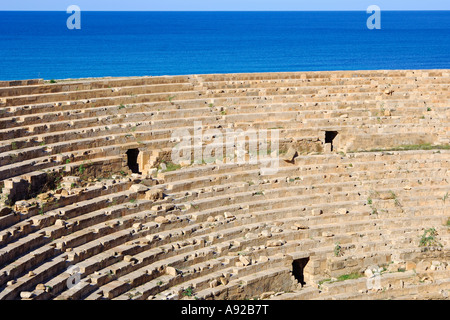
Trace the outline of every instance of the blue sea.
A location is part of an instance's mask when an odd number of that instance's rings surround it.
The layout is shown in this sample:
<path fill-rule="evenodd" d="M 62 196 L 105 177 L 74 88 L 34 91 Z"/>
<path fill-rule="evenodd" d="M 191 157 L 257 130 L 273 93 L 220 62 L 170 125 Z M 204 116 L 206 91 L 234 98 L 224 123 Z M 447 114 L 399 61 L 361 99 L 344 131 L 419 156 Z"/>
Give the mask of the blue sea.
<path fill-rule="evenodd" d="M 113 76 L 173 75 L 207 73 L 342 70 L 387 69 L 419 69 L 450 68 L 450 11 L 381 11 L 381 30 L 369 30 L 365 24 L 369 16 L 365 11 L 339 12 L 100 12 L 81 12 L 81 30 L 69 30 L 65 24 L 70 15 L 65 12 L 18 12 L 0 11 L 0 80 L 37 78 L 54 79 Z"/>

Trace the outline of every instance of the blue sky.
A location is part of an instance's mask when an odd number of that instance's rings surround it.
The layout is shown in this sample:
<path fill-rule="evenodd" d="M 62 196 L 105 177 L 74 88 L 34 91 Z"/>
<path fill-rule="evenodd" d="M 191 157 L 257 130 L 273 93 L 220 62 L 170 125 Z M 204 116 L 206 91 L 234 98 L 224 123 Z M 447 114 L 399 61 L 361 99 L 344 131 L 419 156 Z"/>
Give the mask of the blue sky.
<path fill-rule="evenodd" d="M 0 0 L 0 10 L 28 10 L 32 11 L 37 10 L 65 11 L 70 4 L 78 5 L 83 11 L 195 11 L 222 11 L 227 10 L 231 11 L 238 10 L 246 11 L 273 10 L 300 10 L 304 11 L 313 10 L 356 10 L 365 11 L 369 5 L 377 5 L 383 10 L 450 10 L 450 0 L 221 0 L 223 1 L 214 0 L 100 0 Z"/>

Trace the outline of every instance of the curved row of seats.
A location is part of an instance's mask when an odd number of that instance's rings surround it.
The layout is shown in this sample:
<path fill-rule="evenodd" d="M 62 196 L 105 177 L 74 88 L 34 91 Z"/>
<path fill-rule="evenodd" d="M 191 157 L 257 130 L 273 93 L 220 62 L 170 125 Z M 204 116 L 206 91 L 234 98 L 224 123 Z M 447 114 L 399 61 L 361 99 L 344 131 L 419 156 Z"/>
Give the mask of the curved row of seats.
<path fill-rule="evenodd" d="M 369 190 L 373 188 L 379 193 L 384 191 L 389 192 L 395 192 L 401 204 L 401 209 L 392 199 L 378 200 L 376 204 L 381 213 L 374 214 L 367 206 L 367 198 L 362 198 L 359 204 L 356 200 L 362 197 L 353 191 L 355 182 L 347 183 L 343 181 L 340 183 L 325 183 L 324 186 L 318 185 L 308 192 L 311 196 L 306 201 L 301 191 L 309 188 L 298 184 L 300 181 L 293 178 L 283 184 L 287 186 L 278 191 L 273 189 L 273 185 L 268 183 L 257 186 L 254 190 L 263 191 L 263 195 L 256 194 L 255 196 L 264 197 L 264 202 L 258 201 L 239 203 L 247 197 L 252 197 L 255 191 L 239 192 L 231 193 L 234 197 L 234 201 L 238 203 L 236 209 L 249 207 L 241 213 L 238 211 L 234 212 L 232 206 L 227 205 L 221 210 L 220 200 L 223 196 L 214 195 L 211 191 L 209 197 L 206 196 L 206 200 L 216 202 L 213 210 L 203 210 L 205 201 L 198 200 L 194 204 L 187 199 L 189 206 L 184 203 L 176 203 L 176 207 L 181 208 L 190 207 L 190 209 L 185 211 L 187 214 L 183 216 L 183 210 L 177 213 L 176 217 L 172 217 L 174 221 L 167 224 L 163 231 L 172 233 L 169 238 L 163 235 L 163 239 L 172 239 L 172 241 L 179 241 L 175 234 L 183 234 L 183 231 L 176 232 L 176 224 L 180 227 L 186 226 L 187 221 L 191 220 L 197 222 L 208 222 L 207 217 L 214 217 L 214 221 L 226 220 L 217 216 L 227 210 L 237 217 L 243 216 L 246 220 L 239 229 L 244 229 L 252 228 L 252 221 L 262 222 L 261 221 L 271 222 L 275 220 L 279 223 L 287 219 L 284 225 L 292 226 L 296 221 L 303 224 L 307 221 L 308 226 L 307 233 L 318 236 L 322 235 L 327 232 L 339 233 L 340 225 L 346 228 L 354 228 L 368 232 L 373 224 L 373 217 L 377 217 L 382 216 L 383 219 L 381 224 L 382 228 L 389 226 L 394 230 L 398 223 L 402 233 L 409 229 L 404 226 L 410 227 L 415 222 L 417 227 L 413 230 L 421 231 L 425 222 L 430 226 L 436 225 L 440 225 L 443 217 L 445 217 L 445 207 L 443 207 L 441 197 L 447 189 L 445 185 L 440 188 L 434 187 L 431 194 L 429 188 L 434 184 L 439 184 L 443 178 L 428 182 L 424 178 L 425 186 L 421 187 L 420 180 L 416 179 L 420 170 L 415 170 L 413 166 L 408 173 L 411 178 L 407 179 L 407 176 L 401 176 L 397 179 L 392 179 L 391 183 L 395 183 L 396 180 L 401 181 L 408 181 L 410 186 L 414 185 L 415 192 L 413 197 L 414 201 L 407 198 L 412 196 L 410 190 L 405 190 L 402 188 L 390 188 L 390 183 L 386 187 L 375 181 Z M 104 235 L 104 232 L 91 232 L 95 230 L 107 229 L 114 233 L 115 237 L 121 239 L 124 235 L 121 230 L 122 223 L 118 222 L 115 224 L 107 225 L 101 222 L 110 219 L 105 216 L 105 212 L 100 209 L 89 214 L 85 214 L 78 218 L 67 219 L 65 224 L 58 227 L 59 230 L 66 230 L 68 226 L 78 226 L 83 229 L 77 232 L 75 227 L 71 227 L 73 234 L 63 238 L 63 242 L 56 240 L 56 248 L 71 249 L 68 254 L 68 260 L 73 262 L 76 259 L 70 258 L 72 251 L 75 258 L 77 256 L 79 244 L 87 242 L 88 247 L 95 246 L 104 248 L 102 240 L 95 243 L 90 243 L 98 236 Z M 136 226 L 132 227 L 132 223 L 137 218 L 144 226 L 144 231 L 146 227 L 146 222 L 155 220 L 155 216 L 144 210 L 145 206 L 139 209 L 143 211 L 138 215 L 134 210 L 129 213 L 133 215 L 128 223 L 122 224 L 129 227 L 129 231 L 124 233 L 130 235 Z M 299 208 L 298 204 L 294 201 L 306 202 L 310 204 L 310 207 L 317 207 L 312 200 L 318 197 L 320 206 L 325 213 L 317 217 L 306 214 L 298 215 L 298 210 L 307 211 L 306 208 Z M 440 168 L 439 158 L 434 161 L 418 161 L 418 165 L 424 164 L 428 167 L 427 172 L 419 176 L 430 177 L 435 176 L 439 177 L 439 171 L 448 170 L 448 161 L 447 168 Z M 37 225 L 50 225 L 49 227 L 42 229 L 49 237 L 57 232 L 53 223 L 42 223 L 41 221 L 55 219 L 51 213 L 49 217 L 46 215 L 32 221 Z M 333 212 L 328 212 L 327 207 L 332 207 L 335 211 L 339 206 L 352 207 L 344 217 L 349 219 L 351 223 L 342 224 L 336 222 L 344 220 L 342 216 L 335 216 Z M 325 187 L 328 192 L 338 187 L 344 192 L 337 192 L 334 197 L 330 198 L 334 201 L 325 206 L 321 189 Z M 110 262 L 112 258 L 119 261 L 125 257 L 114 257 L 113 254 L 104 252 L 105 254 L 104 258 Z M 333 243 L 327 243 L 322 239 L 320 249 L 321 250 L 325 249 L 328 245 L 330 253 Z M 159 226 L 153 222 L 148 226 L 153 226 L 153 232 L 160 232 L 163 225 Z M 99 196 L 96 202 L 89 200 L 86 205 L 97 205 L 91 211 L 101 204 Z M 95 267 L 98 263 L 98 257 L 94 255 L 93 260 L 90 264 L 94 264 L 94 268 L 91 272 L 99 271 Z M 276 199 L 276 202 L 287 206 L 287 208 L 277 205 L 275 210 L 272 198 Z M 189 229 L 197 228 L 202 229 L 204 227 L 190 224 Z M 242 234 L 243 233 L 235 228 L 231 228 L 232 233 Z M 148 232 L 145 232 L 142 242 L 148 241 Z M 270 206 L 259 213 L 257 210 L 262 206 Z M 334 235 L 333 242 L 337 239 L 342 240 L 346 238 Z M 119 198 L 120 194 L 112 196 L 105 197 L 111 199 Z M 90 265 L 88 261 L 89 256 L 83 256 L 84 262 Z M 402 218 L 404 210 L 410 212 L 408 216 Z M 413 209 L 420 203 L 420 213 Z M 355 193 L 356 199 L 349 198 L 351 192 Z M 366 222 L 358 220 L 365 217 L 371 218 Z M 285 193 L 286 197 L 279 199 L 280 192 Z M 372 243 L 376 240 L 373 234 L 370 238 Z M 166 242 L 157 242 L 158 248 Z M 140 200 L 133 204 L 141 207 Z M 342 233 L 347 233 L 350 229 L 343 229 Z M 196 189 L 187 189 L 191 192 L 196 192 Z M 386 245 L 384 240 L 380 244 L 384 247 Z M 84 252 L 83 245 L 81 245 L 80 252 Z M 84 202 L 80 202 L 76 206 L 82 206 Z M 70 218 L 70 208 L 66 213 Z M 411 213 L 414 216 L 418 214 L 420 215 L 412 219 Z M 123 241 L 130 240 L 130 238 L 123 238 Z M 433 162 L 436 164 L 437 168 L 433 168 Z M 158 261 L 157 264 L 164 264 L 164 262 Z M 443 215 L 437 214 L 439 209 Z M 202 170 L 207 175 L 209 171 Z M 159 240 L 162 234 L 157 234 Z M 417 243 L 416 238 L 409 241 L 413 241 Z M 382 176 L 384 171 L 381 171 L 379 175 Z M 227 225 L 228 228 L 233 227 L 233 225 Z M 268 240 L 263 238 L 262 243 Z M 368 184 L 370 179 L 364 181 Z M 437 171 L 434 175 L 430 172 Z M 315 176 L 313 171 L 310 176 Z M 55 287 L 50 284 L 47 287 Z M 429 195 L 435 194 L 434 198 Z M 197 209 L 192 211 L 193 206 Z M 152 258 L 155 253 L 151 252 Z M 79 223 L 85 221 L 84 225 Z M 294 175 L 286 175 L 288 176 L 295 177 Z M 91 225 L 96 222 L 98 225 Z M 358 239 L 362 236 L 359 233 Z M 112 252 L 118 249 L 111 249 Z M 402 164 L 401 159 L 398 164 Z M 189 215 L 189 211 L 194 212 Z M 113 215 L 113 219 L 118 215 Z M 416 237 L 419 232 L 415 232 Z M 209 234 L 209 239 L 213 236 Z M 184 263 L 185 258 L 181 259 Z M 374 170 L 373 174 L 377 174 Z M 315 226 L 319 226 L 318 230 Z M 305 237 L 304 233 L 301 237 Z M 86 211 L 89 210 L 86 206 Z M 159 280 L 154 282 L 159 283 Z M 294 197 L 291 195 L 298 195 Z M 124 242 L 117 242 L 120 244 Z M 380 249 L 376 247 L 377 251 Z M 147 254 L 148 250 L 144 252 Z M 203 272 L 201 275 L 205 276 Z"/>
<path fill-rule="evenodd" d="M 378 293 L 363 293 L 342 281 L 318 288 L 317 283 L 326 278 L 361 272 L 372 265 L 386 266 L 393 261 L 415 261 L 425 258 L 446 261 L 450 238 L 448 227 L 449 209 L 449 135 L 448 124 L 450 79 L 448 70 L 380 71 L 213 75 L 73 80 L 50 84 L 39 81 L 2 83 L 0 90 L 0 178 L 4 193 L 31 176 L 46 173 L 82 177 L 80 182 L 16 202 L 11 208 L 2 207 L 0 217 L 0 299 L 242 299 L 259 297 L 265 293 L 276 292 L 273 298 L 300 299 L 340 299 L 392 297 Z M 214 163 L 196 163 L 170 171 L 146 169 L 144 174 L 133 174 L 127 163 L 126 151 L 135 149 L 152 154 L 157 151 L 169 152 L 175 145 L 172 135 L 176 129 L 193 130 L 195 121 L 201 121 L 205 129 L 279 129 L 282 149 L 287 149 L 297 141 L 308 141 L 321 148 L 298 153 L 293 161 L 280 160 L 278 171 L 272 175 L 261 175 L 260 165 L 269 159 L 260 158 L 260 164 L 237 164 L 230 154 Z M 398 136 L 399 142 L 422 145 L 433 150 L 389 151 L 392 144 L 383 152 L 360 152 L 350 147 L 359 145 L 352 140 L 340 145 L 342 152 L 323 152 L 324 134 L 329 129 L 355 139 L 380 139 L 380 144 Z M 431 227 L 437 231 L 436 240 L 442 245 L 429 251 L 420 246 L 420 236 Z M 425 289 L 449 290 L 443 269 Z M 419 292 L 411 290 L 392 289 L 392 296 L 405 297 Z M 393 273 L 390 277 L 402 279 L 408 274 Z M 75 271 L 81 282 L 71 286 Z M 293 266 L 303 264 L 300 272 Z M 156 159 L 155 167 L 164 159 Z"/>

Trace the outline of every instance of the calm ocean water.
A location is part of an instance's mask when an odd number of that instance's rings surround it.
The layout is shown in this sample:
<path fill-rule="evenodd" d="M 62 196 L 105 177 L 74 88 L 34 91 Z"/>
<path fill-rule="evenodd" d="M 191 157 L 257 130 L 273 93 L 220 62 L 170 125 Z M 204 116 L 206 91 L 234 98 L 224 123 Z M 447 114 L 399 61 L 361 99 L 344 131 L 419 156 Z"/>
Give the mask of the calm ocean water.
<path fill-rule="evenodd" d="M 52 79 L 111 76 L 169 75 L 181 74 L 210 73 L 286 71 L 386 69 L 417 69 L 450 68 L 450 11 L 400 11 L 394 12 L 382 12 L 381 30 L 368 30 L 365 23 L 369 15 L 365 12 L 81 12 L 81 30 L 67 30 L 66 21 L 69 16 L 66 12 L 0 12 L 0 80 L 36 78 Z"/>

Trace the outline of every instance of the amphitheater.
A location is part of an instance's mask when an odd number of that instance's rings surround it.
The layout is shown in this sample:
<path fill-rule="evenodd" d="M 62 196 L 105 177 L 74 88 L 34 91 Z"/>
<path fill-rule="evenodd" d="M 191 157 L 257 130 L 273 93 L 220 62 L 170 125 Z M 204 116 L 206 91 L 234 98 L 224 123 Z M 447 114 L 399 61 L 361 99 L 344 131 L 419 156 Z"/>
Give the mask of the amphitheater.
<path fill-rule="evenodd" d="M 260 299 L 448 299 L 450 287 L 450 161 L 450 70 L 393 70 L 387 71 L 344 71 L 74 79 L 45 81 L 41 79 L 0 82 L 0 182 L 2 188 L 0 210 L 0 299 L 9 300 L 85 299 L 89 300 Z M 181 141 L 172 137 L 175 130 L 195 131 L 195 122 L 201 122 L 204 130 L 267 130 L 266 150 L 258 139 L 258 163 L 237 161 L 237 152 L 209 161 L 172 162 L 172 153 Z M 279 159 L 276 172 L 262 175 L 261 166 Z M 199 151 L 224 144 L 203 140 Z M 250 159 L 249 148 L 244 146 L 244 159 Z M 194 151 L 188 148 L 181 151 L 188 156 Z M 279 133 L 275 147 L 274 129 Z M 254 142 L 249 135 L 248 146 Z"/>

